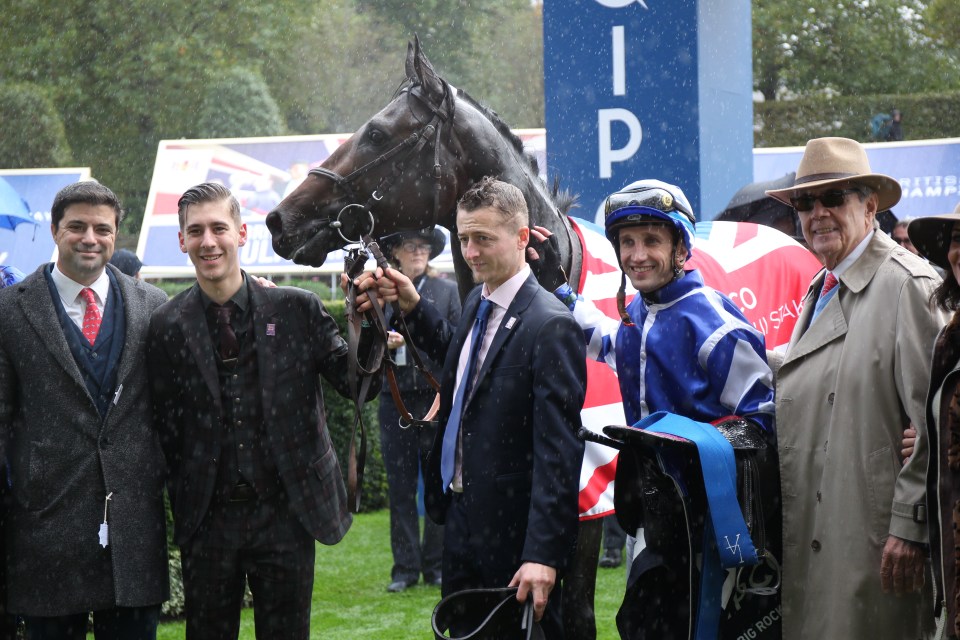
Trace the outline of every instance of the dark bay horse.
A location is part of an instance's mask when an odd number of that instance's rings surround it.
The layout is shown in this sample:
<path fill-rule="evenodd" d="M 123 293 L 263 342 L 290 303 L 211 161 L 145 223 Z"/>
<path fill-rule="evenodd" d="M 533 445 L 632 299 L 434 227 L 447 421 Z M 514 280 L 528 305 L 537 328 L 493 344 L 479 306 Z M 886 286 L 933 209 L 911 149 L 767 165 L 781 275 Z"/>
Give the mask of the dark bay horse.
<path fill-rule="evenodd" d="M 416 41 L 407 47 L 406 80 L 392 100 L 362 126 L 266 217 L 276 253 L 301 265 L 320 266 L 331 252 L 356 242 L 363 236 L 380 238 L 397 231 L 442 225 L 456 238 L 456 204 L 464 191 L 488 174 L 515 185 L 523 192 L 530 214 L 530 225 L 547 227 L 559 241 L 562 264 L 571 284 L 586 295 L 603 288 L 613 297 L 620 273 L 612 248 L 601 231 L 571 220 L 564 213 L 571 201 L 561 202 L 540 178 L 534 160 L 525 153 L 520 141 L 497 115 L 445 81 L 436 72 Z M 759 329 L 768 315 L 784 333 L 768 333 L 768 348 L 785 343 L 793 326 L 785 319 L 794 317 L 787 303 L 801 300 L 818 265 L 808 253 L 779 232 L 728 223 L 713 223 L 728 244 L 718 248 L 705 241 L 696 262 L 708 284 L 723 291 L 739 292 Z M 600 544 L 598 516 L 611 510 L 616 451 L 588 441 L 581 478 L 580 503 L 582 522 L 577 564 L 566 577 L 592 586 Z M 587 404 L 582 415 L 585 427 L 598 434 L 605 425 L 624 423 L 617 378 L 604 364 L 588 362 Z M 462 297 L 473 287 L 472 276 L 455 240 L 450 244 Z M 785 246 L 784 256 L 765 263 L 757 259 L 751 282 L 740 280 L 754 258 Z M 566 611 L 568 588 L 564 597 L 565 617 L 592 618 L 593 587 L 579 596 L 589 600 L 589 610 Z M 762 305 L 757 297 L 768 282 L 777 283 Z M 589 638 L 590 631 L 581 627 L 572 634 Z M 616 319 L 615 305 L 602 309 Z M 602 286 L 591 286 L 590 277 L 596 277 Z"/>
<path fill-rule="evenodd" d="M 455 219 L 457 199 L 480 178 L 491 174 L 520 188 L 526 198 L 532 225 L 545 226 L 559 238 L 564 268 L 574 284 L 579 280 L 582 251 L 567 216 L 562 214 L 538 173 L 533 159 L 524 153 L 522 144 L 497 115 L 439 77 L 416 41 L 408 46 L 406 65 L 407 81 L 391 102 L 369 120 L 266 217 L 276 253 L 299 264 L 320 266 L 330 252 L 365 233 L 379 238 L 399 230 L 441 225 L 456 236 Z M 472 279 L 457 242 L 451 242 L 455 268 L 462 296 L 472 287 Z"/>

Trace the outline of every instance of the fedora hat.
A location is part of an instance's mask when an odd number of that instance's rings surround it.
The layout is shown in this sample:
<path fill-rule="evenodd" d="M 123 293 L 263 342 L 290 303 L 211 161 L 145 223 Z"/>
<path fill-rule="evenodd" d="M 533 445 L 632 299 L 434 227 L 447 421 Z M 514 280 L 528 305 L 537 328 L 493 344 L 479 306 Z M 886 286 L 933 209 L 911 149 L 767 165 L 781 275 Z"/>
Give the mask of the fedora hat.
<path fill-rule="evenodd" d="M 919 252 L 931 262 L 946 270 L 951 271 L 947 256 L 951 241 L 952 230 L 956 222 L 960 222 L 960 204 L 958 204 L 953 213 L 925 217 L 912 220 L 907 228 L 909 238 Z"/>
<path fill-rule="evenodd" d="M 792 187 L 770 190 L 765 191 L 767 195 L 792 206 L 791 199 L 805 191 L 830 185 L 852 183 L 868 186 L 876 192 L 879 198 L 878 211 L 888 210 L 896 205 L 901 196 L 901 187 L 895 179 L 889 176 L 872 172 L 866 152 L 861 144 L 851 139 L 835 137 L 813 138 L 806 144 Z"/>
<path fill-rule="evenodd" d="M 410 240 L 421 240 L 430 243 L 431 247 L 429 259 L 432 260 L 441 254 L 446 243 L 446 237 L 437 226 L 415 230 L 403 231 L 388 235 L 380 239 L 380 244 L 388 257 L 392 257 L 392 252 L 404 242 Z"/>

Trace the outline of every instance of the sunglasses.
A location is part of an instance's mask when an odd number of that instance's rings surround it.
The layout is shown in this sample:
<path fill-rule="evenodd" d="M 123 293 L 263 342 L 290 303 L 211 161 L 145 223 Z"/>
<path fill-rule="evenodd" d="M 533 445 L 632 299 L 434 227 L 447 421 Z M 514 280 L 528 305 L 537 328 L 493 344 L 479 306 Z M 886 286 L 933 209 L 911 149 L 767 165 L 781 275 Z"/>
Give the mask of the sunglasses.
<path fill-rule="evenodd" d="M 908 245 L 912 245 L 912 241 L 908 238 L 910 237 L 903 238 L 891 236 L 891 239 L 898 244 L 903 246 Z"/>
<path fill-rule="evenodd" d="M 799 212 L 807 212 L 812 210 L 818 200 L 826 208 L 835 208 L 843 205 L 848 194 L 855 193 L 862 194 L 861 189 L 852 188 L 849 189 L 829 191 L 818 195 L 806 194 L 791 199 L 792 206 Z"/>

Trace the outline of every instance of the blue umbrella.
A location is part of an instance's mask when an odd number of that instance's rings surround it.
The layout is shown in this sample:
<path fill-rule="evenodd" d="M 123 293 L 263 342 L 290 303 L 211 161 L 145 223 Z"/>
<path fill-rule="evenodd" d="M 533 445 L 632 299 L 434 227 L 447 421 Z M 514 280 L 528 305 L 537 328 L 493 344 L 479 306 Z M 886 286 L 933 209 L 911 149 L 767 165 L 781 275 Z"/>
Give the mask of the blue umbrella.
<path fill-rule="evenodd" d="M 39 224 L 31 217 L 29 206 L 12 186 L 4 179 L 0 177 L 0 229 L 6 229 L 15 230 L 18 225 L 25 223 L 29 223 L 35 225 Z"/>

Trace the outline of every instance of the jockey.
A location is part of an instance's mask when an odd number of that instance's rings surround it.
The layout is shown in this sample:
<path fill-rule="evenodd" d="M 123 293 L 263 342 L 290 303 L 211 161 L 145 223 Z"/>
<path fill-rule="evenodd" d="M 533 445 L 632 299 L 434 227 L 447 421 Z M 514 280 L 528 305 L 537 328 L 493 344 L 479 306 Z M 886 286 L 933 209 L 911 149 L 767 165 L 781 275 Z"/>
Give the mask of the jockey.
<path fill-rule="evenodd" d="M 610 195 L 605 201 L 605 232 L 616 253 L 622 273 L 618 302 L 621 321 L 610 319 L 565 283 L 553 291 L 569 308 L 584 330 L 588 357 L 607 364 L 617 373 L 628 424 L 634 424 L 655 411 L 667 411 L 701 422 L 712 422 L 730 415 L 751 418 L 772 434 L 774 406 L 772 374 L 767 362 L 763 336 L 753 328 L 729 298 L 706 285 L 697 269 L 683 269 L 694 249 L 695 217 L 685 195 L 678 187 L 656 180 L 641 180 Z M 638 292 L 628 306 L 624 305 L 627 278 Z M 548 268 L 551 243 L 532 243 L 538 253 L 547 248 L 543 268 Z M 532 234 L 540 241 L 548 237 L 541 227 Z"/>
<path fill-rule="evenodd" d="M 559 270 L 557 243 L 542 226 L 532 230 L 532 245 L 528 250 L 531 266 L 541 283 L 566 304 L 584 331 L 588 357 L 607 364 L 617 373 L 627 424 L 635 425 L 655 412 L 667 412 L 701 423 L 737 423 L 730 418 L 746 418 L 762 427 L 768 446 L 773 442 L 774 392 L 763 336 L 753 328 L 728 297 L 705 285 L 698 270 L 684 268 L 694 249 L 695 218 L 687 198 L 678 187 L 655 180 L 642 180 L 608 196 L 605 203 L 605 234 L 614 249 L 622 274 L 617 298 L 620 320 L 611 319 L 568 285 Z M 716 638 L 720 627 L 722 637 L 742 637 L 739 631 L 753 623 L 752 609 L 733 607 L 720 624 L 722 572 L 717 558 L 706 559 L 707 546 L 702 547 L 699 569 L 687 551 L 686 541 L 707 540 L 703 526 L 677 516 L 677 489 L 649 470 L 629 446 L 620 456 L 617 473 L 617 516 L 623 528 L 638 536 L 623 604 L 616 619 L 622 639 L 662 637 Z M 663 471 L 672 466 L 690 488 L 692 460 L 672 460 Z M 743 591 L 740 574 L 730 574 L 728 593 Z M 625 306 L 627 278 L 639 293 Z M 662 601 L 675 601 L 679 607 L 671 614 L 662 609 Z M 694 509 L 703 514 L 707 503 L 697 502 Z M 762 526 L 753 541 L 762 545 Z"/>

